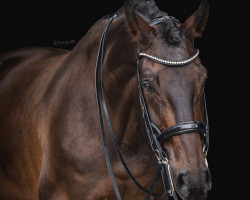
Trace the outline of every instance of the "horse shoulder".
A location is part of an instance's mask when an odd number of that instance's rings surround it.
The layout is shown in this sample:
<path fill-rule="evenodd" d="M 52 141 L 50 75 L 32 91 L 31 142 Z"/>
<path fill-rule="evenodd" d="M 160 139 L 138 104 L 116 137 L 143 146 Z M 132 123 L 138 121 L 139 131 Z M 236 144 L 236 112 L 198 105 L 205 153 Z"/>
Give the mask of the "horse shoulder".
<path fill-rule="evenodd" d="M 38 180 L 40 175 L 42 154 L 40 137 L 38 133 L 41 127 L 39 127 L 39 106 L 45 92 L 54 73 L 64 59 L 69 53 L 69 51 L 50 48 L 29 47 L 5 53 L 0 56 L 0 139 L 0 152 L 1 156 L 0 169 L 0 186 L 2 189 L 0 193 L 0 199 L 38 199 Z"/>

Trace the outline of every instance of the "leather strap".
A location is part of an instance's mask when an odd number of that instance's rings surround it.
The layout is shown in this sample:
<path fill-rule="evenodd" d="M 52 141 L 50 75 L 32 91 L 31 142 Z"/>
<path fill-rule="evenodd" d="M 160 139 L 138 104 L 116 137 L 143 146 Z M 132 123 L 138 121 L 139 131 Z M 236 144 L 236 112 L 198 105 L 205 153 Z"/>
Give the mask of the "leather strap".
<path fill-rule="evenodd" d="M 206 98 L 205 91 L 203 96 L 204 110 L 204 120 L 206 125 L 205 130 L 205 132 L 203 136 L 203 151 L 206 157 L 207 157 L 207 155 L 209 148 L 209 122 L 207 109 Z"/>
<path fill-rule="evenodd" d="M 145 200 L 150 200 L 154 187 L 161 171 L 162 167 L 161 163 L 159 163 L 158 162 L 157 167 L 154 178 L 153 178 L 149 191 L 148 190 L 147 196 Z"/>
<path fill-rule="evenodd" d="M 98 76 L 99 62 L 102 69 L 103 57 L 103 55 L 105 38 L 108 28 L 114 19 L 115 19 L 116 15 L 113 15 L 109 20 L 106 25 L 102 35 L 101 38 L 99 47 L 98 52 L 96 64 L 95 69 L 95 87 L 97 104 L 98 114 L 101 132 L 103 146 L 106 163 L 110 177 L 116 196 L 118 200 L 122 200 L 113 172 L 109 155 L 109 153 L 106 140 L 104 126 L 102 117 L 102 113 L 100 103 L 99 95 L 100 97 L 100 95 L 98 87 Z M 100 84 L 102 84 L 102 74 L 100 71 Z"/>
<path fill-rule="evenodd" d="M 166 179 L 167 181 L 166 177 L 165 168 L 163 167 L 162 166 L 161 173 L 163 184 L 164 190 L 166 194 L 171 194 L 170 193 L 172 192 L 169 190 L 168 191 L 167 184 Z M 166 195 L 165 199 L 166 197 L 166 200 L 170 200 L 169 199 L 168 195 Z"/>
<path fill-rule="evenodd" d="M 179 20 L 172 16 L 168 16 L 166 15 L 164 16 L 160 16 L 150 21 L 149 24 L 150 26 L 154 26 L 158 24 L 164 22 L 162 21 L 170 20 L 170 19 L 174 21 L 176 24 L 180 24 Z"/>
<path fill-rule="evenodd" d="M 116 152 L 126 171 L 129 176 L 136 185 L 143 191 L 147 193 L 147 196 L 153 196 L 157 198 L 165 198 L 166 194 L 158 194 L 152 193 L 152 189 L 148 190 L 141 186 L 133 176 L 126 164 L 120 151 L 117 143 L 115 137 L 110 120 L 105 100 L 104 95 L 102 76 L 103 59 L 104 55 L 105 38 L 108 28 L 112 22 L 116 17 L 116 15 L 114 15 L 108 21 L 101 37 L 96 64 L 95 69 L 95 87 L 97 104 L 98 114 L 101 132 L 103 146 L 106 163 L 112 184 L 116 194 L 118 200 L 122 200 L 116 181 L 113 172 L 109 155 L 109 153 L 107 145 L 102 114 L 100 99 L 101 96 L 101 100 L 103 108 L 103 109 L 107 123 L 111 138 L 113 144 Z M 156 170 L 154 177 L 158 177 L 160 172 Z M 153 189 L 156 182 L 154 181 L 151 185 Z M 98 70 L 99 72 L 99 82 L 98 79 Z M 158 166 L 157 166 L 157 170 L 160 167 Z M 154 180 L 158 178 L 154 178 L 153 180 Z"/>
<path fill-rule="evenodd" d="M 204 133 L 206 125 L 204 123 L 197 121 L 191 121 L 189 122 L 179 123 L 175 125 L 170 127 L 167 129 L 162 131 L 160 135 L 157 136 L 157 137 L 161 144 L 168 139 L 173 136 L 182 134 L 187 133 L 195 132 L 200 133 Z"/>

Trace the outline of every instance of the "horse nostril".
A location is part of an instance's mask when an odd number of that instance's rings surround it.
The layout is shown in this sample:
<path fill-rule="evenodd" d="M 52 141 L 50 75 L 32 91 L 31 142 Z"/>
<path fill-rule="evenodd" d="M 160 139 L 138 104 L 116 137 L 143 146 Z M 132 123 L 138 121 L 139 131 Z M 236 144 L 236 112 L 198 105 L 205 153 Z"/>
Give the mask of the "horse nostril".
<path fill-rule="evenodd" d="M 187 172 L 182 172 L 178 174 L 176 183 L 176 187 L 181 196 L 184 196 L 182 197 L 187 198 L 189 196 L 188 181 L 188 176 Z"/>
<path fill-rule="evenodd" d="M 181 197 L 185 199 L 188 198 L 193 197 L 197 198 L 204 199 L 207 193 L 211 187 L 211 176 L 208 168 L 206 167 L 201 167 L 200 170 L 194 171 L 192 173 L 190 172 L 188 173 L 187 171 L 183 170 L 177 175 L 176 184 L 176 189 Z"/>

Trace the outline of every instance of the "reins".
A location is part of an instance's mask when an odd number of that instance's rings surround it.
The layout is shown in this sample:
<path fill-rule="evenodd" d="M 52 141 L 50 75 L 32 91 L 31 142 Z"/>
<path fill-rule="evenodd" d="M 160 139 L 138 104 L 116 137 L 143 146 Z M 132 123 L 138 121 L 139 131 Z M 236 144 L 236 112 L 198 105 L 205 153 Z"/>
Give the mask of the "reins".
<path fill-rule="evenodd" d="M 204 93 L 204 122 L 194 121 L 186 122 L 177 124 L 165 130 L 161 131 L 156 125 L 151 122 L 144 97 L 140 81 L 139 60 L 144 57 L 164 65 L 180 67 L 188 64 L 194 60 L 198 55 L 199 51 L 195 49 L 194 55 L 183 61 L 172 61 L 166 60 L 145 52 L 140 52 L 140 46 L 138 42 L 138 49 L 136 58 L 137 66 L 137 73 L 139 96 L 141 106 L 147 134 L 152 149 L 158 161 L 155 174 L 152 181 L 150 188 L 146 189 L 138 183 L 131 173 L 124 160 L 118 146 L 112 127 L 107 108 L 104 96 L 102 73 L 105 42 L 105 38 L 110 25 L 117 16 L 118 15 L 113 15 L 107 22 L 101 37 L 98 52 L 95 70 L 95 88 L 99 121 L 104 152 L 106 163 L 112 184 L 118 200 L 122 200 L 122 198 L 117 185 L 112 168 L 107 145 L 106 136 L 102 114 L 101 103 L 103 109 L 111 139 L 116 152 L 127 173 L 134 183 L 143 191 L 147 193 L 146 200 L 149 200 L 151 196 L 168 199 L 173 198 L 174 200 L 178 200 L 174 187 L 170 171 L 170 167 L 166 153 L 162 150 L 161 144 L 169 138 L 173 136 L 185 133 L 196 132 L 201 134 L 203 145 L 203 151 L 206 159 L 209 143 L 209 134 L 208 119 L 206 103 Z M 157 194 L 153 193 L 154 187 L 160 174 L 161 174 L 165 193 L 163 194 Z M 149 24 L 153 26 L 160 23 L 165 20 L 172 19 L 174 17 L 164 16 L 153 20 Z M 169 190 L 166 186 L 169 185 Z M 167 180 L 169 184 L 165 181 Z"/>
<path fill-rule="evenodd" d="M 139 184 L 133 176 L 126 164 L 120 151 L 114 135 L 107 108 L 105 100 L 104 95 L 102 80 L 103 55 L 104 52 L 105 38 L 108 28 L 112 22 L 116 17 L 116 14 L 109 19 L 109 20 L 106 25 L 102 35 L 101 37 L 96 64 L 95 69 L 95 87 L 97 104 L 99 121 L 101 130 L 102 141 L 103 145 L 105 158 L 108 170 L 111 180 L 113 186 L 118 200 L 122 199 L 118 188 L 116 183 L 115 178 L 113 173 L 108 150 L 105 133 L 101 107 L 100 98 L 99 96 L 101 96 L 101 100 L 104 112 L 111 138 L 113 144 L 116 152 L 126 171 L 129 176 L 135 184 L 138 187 L 142 190 L 147 193 L 149 193 L 149 191 Z M 154 194 L 151 190 L 151 195 L 158 198 L 164 198 L 166 194 Z M 157 172 L 155 176 L 159 177 L 158 176 L 158 170 L 155 171 Z M 99 72 L 99 83 L 98 80 L 98 70 Z"/>

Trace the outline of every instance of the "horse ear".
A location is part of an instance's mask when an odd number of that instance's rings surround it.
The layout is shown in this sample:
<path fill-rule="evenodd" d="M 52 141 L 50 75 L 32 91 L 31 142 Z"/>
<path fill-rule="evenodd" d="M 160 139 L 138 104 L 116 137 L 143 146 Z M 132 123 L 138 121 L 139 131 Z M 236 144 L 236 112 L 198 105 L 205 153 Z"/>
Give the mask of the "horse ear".
<path fill-rule="evenodd" d="M 192 42 L 195 38 L 200 37 L 201 37 L 206 25 L 209 13 L 209 5 L 208 0 L 201 0 L 200 6 L 199 6 L 198 10 L 187 19 L 181 26 L 185 31 L 187 34 L 187 35 L 191 40 Z"/>
<path fill-rule="evenodd" d="M 146 42 L 149 38 L 154 36 L 155 35 L 155 31 L 153 27 L 149 26 L 149 24 L 135 11 L 133 9 L 130 4 L 130 0 L 125 0 L 124 7 L 124 12 L 126 19 L 127 24 L 130 31 L 136 38 L 138 40 L 143 43 L 144 42 Z"/>

